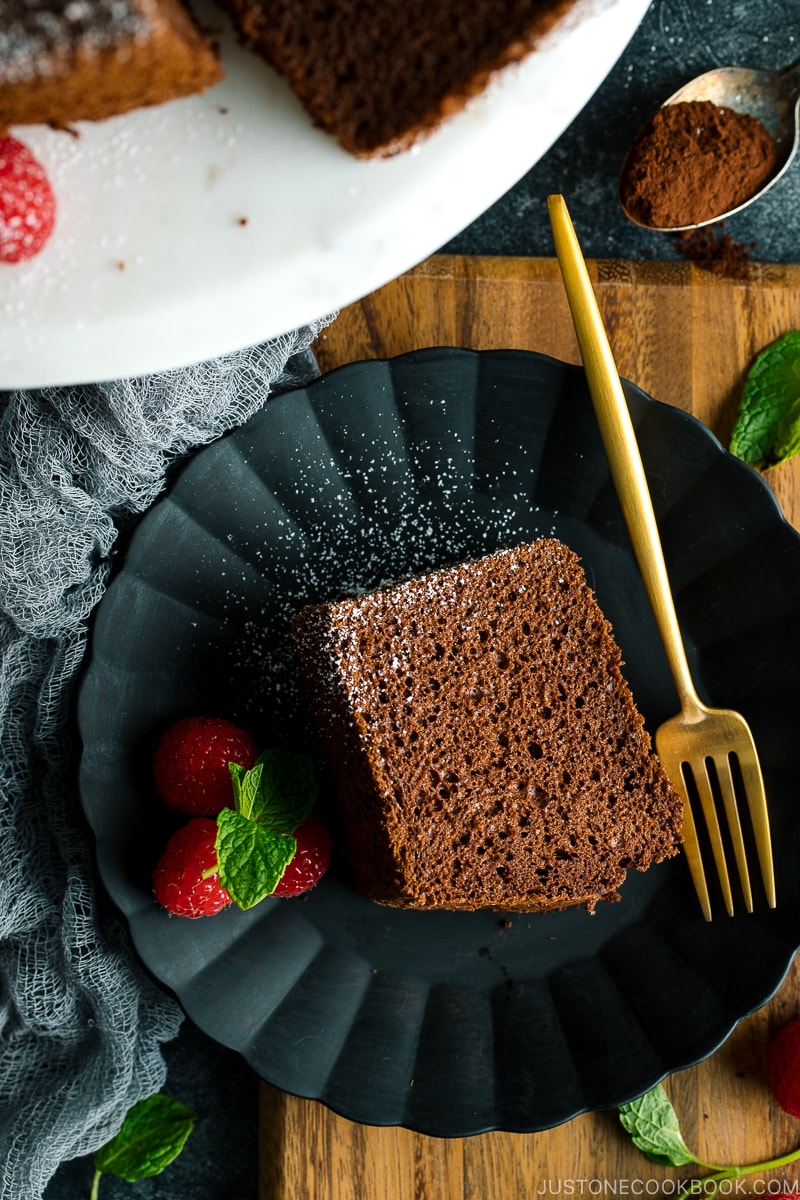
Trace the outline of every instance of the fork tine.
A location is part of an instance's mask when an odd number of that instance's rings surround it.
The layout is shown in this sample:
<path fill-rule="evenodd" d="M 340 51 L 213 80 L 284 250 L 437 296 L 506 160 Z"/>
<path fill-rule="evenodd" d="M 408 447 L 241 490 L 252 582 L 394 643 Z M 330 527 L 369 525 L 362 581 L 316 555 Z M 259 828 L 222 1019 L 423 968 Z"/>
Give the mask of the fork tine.
<path fill-rule="evenodd" d="M 663 725 L 655 731 L 656 750 L 662 765 L 676 793 L 682 798 L 684 807 L 684 818 L 682 838 L 682 847 L 697 897 L 704 917 L 708 923 L 712 920 L 711 904 L 692 806 L 684 773 L 681 756 L 674 750 L 671 739 L 668 735 L 668 725 Z"/>
<path fill-rule="evenodd" d="M 754 744 L 750 738 L 752 746 L 752 756 L 737 755 L 747 801 L 765 893 L 770 908 L 776 908 L 776 893 L 769 821 L 763 780 Z"/>
<path fill-rule="evenodd" d="M 728 755 L 721 755 L 713 758 L 728 824 L 741 887 L 746 908 L 749 913 L 753 913 L 753 900 L 740 817 L 731 774 L 730 760 Z"/>
<path fill-rule="evenodd" d="M 709 923 L 712 919 L 711 905 L 694 818 L 685 783 L 682 774 L 679 770 L 677 773 L 667 772 L 674 786 L 683 799 L 684 805 L 683 852 L 688 865 L 697 896 L 705 919 Z"/>
<path fill-rule="evenodd" d="M 730 882 L 718 818 L 706 761 L 702 760 L 693 772 L 695 782 L 703 811 L 725 905 L 728 915 L 732 916 L 734 911 Z"/>

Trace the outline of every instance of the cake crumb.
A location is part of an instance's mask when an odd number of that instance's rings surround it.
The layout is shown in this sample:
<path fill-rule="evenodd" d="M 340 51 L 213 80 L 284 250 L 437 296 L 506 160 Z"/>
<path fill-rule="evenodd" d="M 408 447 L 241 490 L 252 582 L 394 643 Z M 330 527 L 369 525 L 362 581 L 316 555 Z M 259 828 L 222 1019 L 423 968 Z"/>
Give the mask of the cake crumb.
<path fill-rule="evenodd" d="M 306 606 L 294 620 L 293 632 L 300 670 L 341 808 L 356 889 L 375 902 L 401 908 L 538 912 L 582 904 L 590 914 L 600 901 L 615 901 L 629 869 L 644 870 L 678 851 L 684 807 L 662 769 L 621 670 L 621 652 L 589 586 L 577 555 L 559 540 L 543 538 L 429 572 L 343 600 Z M 476 953 L 491 958 L 485 945 Z"/>

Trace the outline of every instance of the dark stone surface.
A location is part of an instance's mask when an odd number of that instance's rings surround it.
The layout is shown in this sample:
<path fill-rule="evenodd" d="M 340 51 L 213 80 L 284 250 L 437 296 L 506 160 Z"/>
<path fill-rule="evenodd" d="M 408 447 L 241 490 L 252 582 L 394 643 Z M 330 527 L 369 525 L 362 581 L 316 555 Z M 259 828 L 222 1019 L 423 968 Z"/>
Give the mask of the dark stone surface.
<path fill-rule="evenodd" d="M 462 254 L 549 256 L 553 253 L 545 200 L 549 192 L 563 192 L 586 256 L 600 258 L 679 258 L 670 236 L 641 230 L 623 217 L 617 198 L 619 174 L 631 141 L 652 112 L 677 89 L 697 75 L 716 66 L 733 65 L 775 70 L 800 58 L 800 6 L 796 0 L 655 0 L 627 49 L 598 92 L 553 148 L 514 188 L 443 249 Z M 750 245 L 753 259 L 775 262 L 800 262 L 800 160 L 796 160 L 785 176 L 759 201 L 727 223 L 726 230 L 735 241 Z"/>

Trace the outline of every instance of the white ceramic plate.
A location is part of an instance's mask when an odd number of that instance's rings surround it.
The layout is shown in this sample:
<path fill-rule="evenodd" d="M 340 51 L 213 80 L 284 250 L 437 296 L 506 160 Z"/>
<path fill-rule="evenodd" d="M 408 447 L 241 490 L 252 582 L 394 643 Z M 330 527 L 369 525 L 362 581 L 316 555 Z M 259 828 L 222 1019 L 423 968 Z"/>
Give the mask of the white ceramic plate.
<path fill-rule="evenodd" d="M 621 53 L 647 9 L 650 0 L 583 0 L 535 54 L 498 77 L 488 91 L 418 148 L 390 160 L 359 161 L 346 154 L 331 137 L 313 127 L 285 82 L 252 53 L 240 47 L 221 12 L 205 0 L 196 7 L 206 27 L 220 29 L 225 81 L 205 95 L 80 128 L 78 138 L 37 126 L 17 130 L 44 162 L 57 191 L 60 212 L 56 232 L 39 257 L 22 266 L 0 265 L 0 388 L 41 386 L 120 377 L 185 365 L 276 336 L 357 299 L 433 253 L 508 190 L 541 157 L 591 97 Z"/>

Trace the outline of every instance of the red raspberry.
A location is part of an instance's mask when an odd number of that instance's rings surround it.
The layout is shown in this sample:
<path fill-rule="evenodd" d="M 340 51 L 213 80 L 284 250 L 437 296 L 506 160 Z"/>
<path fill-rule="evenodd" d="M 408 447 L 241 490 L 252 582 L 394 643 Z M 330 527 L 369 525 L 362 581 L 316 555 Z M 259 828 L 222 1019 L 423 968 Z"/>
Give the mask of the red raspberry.
<path fill-rule="evenodd" d="M 208 717 L 190 717 L 177 721 L 163 735 L 155 753 L 153 767 L 156 789 L 165 803 L 171 807 L 190 814 L 213 816 L 226 807 L 233 807 L 234 796 L 228 764 L 232 761 L 249 770 L 259 756 L 256 744 L 247 732 L 223 719 Z"/>
<path fill-rule="evenodd" d="M 768 1051 L 768 1077 L 770 1090 L 782 1109 L 793 1117 L 800 1118 L 800 1017 L 783 1026 L 771 1044 Z"/>
<path fill-rule="evenodd" d="M 293 835 L 297 842 L 297 849 L 272 895 L 287 898 L 299 895 L 313 888 L 329 866 L 332 850 L 332 839 L 329 831 L 319 817 L 313 814 L 295 830 Z"/>
<path fill-rule="evenodd" d="M 217 829 L 216 821 L 200 817 L 190 821 L 170 838 L 153 874 L 153 891 L 158 902 L 172 914 L 193 918 L 214 915 L 231 903 L 231 898 L 220 885 L 217 872 L 217 855 L 215 844 Z"/>
<path fill-rule="evenodd" d="M 0 137 L 0 262 L 17 263 L 31 258 L 41 250 L 54 229 L 56 206 L 54 194 L 44 169 L 28 148 L 12 136 Z"/>

